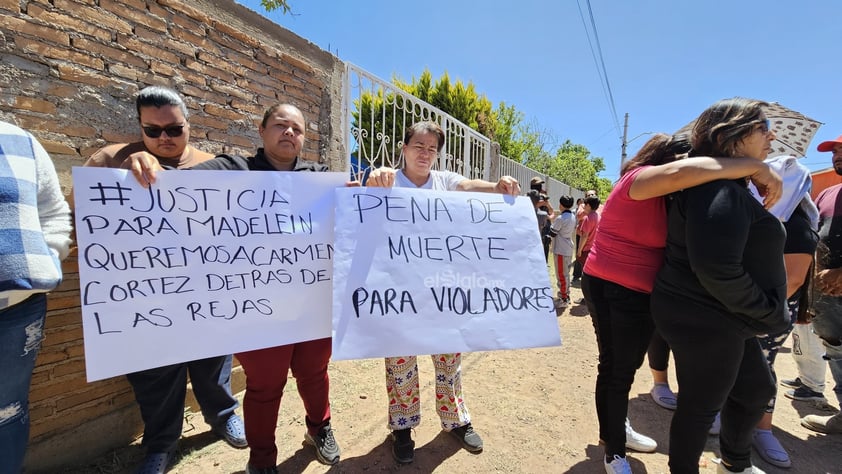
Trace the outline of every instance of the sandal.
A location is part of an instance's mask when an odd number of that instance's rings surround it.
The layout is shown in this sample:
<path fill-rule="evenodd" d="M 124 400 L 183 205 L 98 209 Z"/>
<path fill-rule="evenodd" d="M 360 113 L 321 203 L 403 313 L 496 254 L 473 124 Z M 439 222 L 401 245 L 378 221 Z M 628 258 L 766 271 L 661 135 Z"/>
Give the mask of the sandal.
<path fill-rule="evenodd" d="M 655 403 L 663 408 L 670 410 L 676 410 L 677 406 L 677 398 L 667 383 L 656 383 L 650 391 L 650 395 Z"/>
<path fill-rule="evenodd" d="M 765 430 L 755 429 L 753 435 L 752 443 L 755 449 L 762 459 L 775 466 L 783 468 L 788 468 L 792 465 L 788 454 L 776 437 L 772 434 L 771 430 Z"/>

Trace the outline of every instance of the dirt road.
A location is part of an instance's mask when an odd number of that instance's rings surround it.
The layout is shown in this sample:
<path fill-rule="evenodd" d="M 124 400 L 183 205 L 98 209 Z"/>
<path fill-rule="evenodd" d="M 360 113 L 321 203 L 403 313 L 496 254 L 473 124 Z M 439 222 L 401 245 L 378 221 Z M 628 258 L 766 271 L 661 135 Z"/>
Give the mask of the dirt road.
<path fill-rule="evenodd" d="M 391 457 L 386 425 L 386 396 L 382 360 L 343 361 L 331 364 L 333 426 L 342 450 L 342 460 L 336 467 L 323 466 L 316 461 L 311 447 L 302 447 L 304 428 L 303 409 L 292 378 L 282 406 L 277 435 L 281 473 L 360 473 L 383 472 L 425 473 L 602 473 L 602 449 L 598 444 L 593 392 L 596 370 L 596 350 L 593 330 L 585 306 L 574 305 L 558 317 L 563 344 L 555 348 L 466 354 L 463 366 L 463 383 L 474 426 L 484 439 L 485 451 L 474 455 L 462 449 L 450 436 L 440 431 L 431 401 L 434 395 L 432 364 L 428 357 L 419 357 L 422 388 L 423 421 L 414 434 L 417 458 L 412 465 L 398 466 Z M 818 434 L 799 426 L 799 417 L 811 413 L 829 414 L 812 405 L 780 397 L 775 417 L 775 433 L 789 452 L 793 462 L 792 473 L 842 473 L 842 436 Z M 630 453 L 629 458 L 634 473 L 667 473 L 668 434 L 671 412 L 654 405 L 649 396 L 651 378 L 646 365 L 639 371 L 630 396 L 629 416 L 635 429 L 659 441 L 657 452 L 649 454 Z M 242 473 L 247 461 L 247 450 L 234 450 L 208 433 L 200 415 L 189 415 L 181 445 L 182 459 L 169 471 L 174 474 L 215 473 Z M 71 474 L 130 473 L 143 454 L 135 444 L 113 452 L 83 467 L 65 470 Z M 778 374 L 785 379 L 794 376 L 795 370 L 788 347 L 779 355 Z M 718 440 L 711 436 L 706 449 L 704 473 L 716 472 L 712 460 L 718 453 Z M 768 472 L 787 472 L 764 463 L 754 454 L 755 463 Z M 580 298 L 580 290 L 573 288 L 573 300 Z M 833 398 L 830 379 L 826 396 Z"/>

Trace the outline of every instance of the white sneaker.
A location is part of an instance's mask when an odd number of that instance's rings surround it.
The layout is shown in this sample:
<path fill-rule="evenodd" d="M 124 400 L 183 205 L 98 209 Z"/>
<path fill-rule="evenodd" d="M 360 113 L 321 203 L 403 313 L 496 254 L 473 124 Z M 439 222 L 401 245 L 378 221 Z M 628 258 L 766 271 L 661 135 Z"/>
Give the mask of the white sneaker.
<path fill-rule="evenodd" d="M 626 440 L 625 445 L 627 449 L 645 453 L 654 452 L 657 448 L 657 442 L 651 438 L 636 432 L 632 428 L 628 419 L 628 417 L 625 422 Z"/>
<path fill-rule="evenodd" d="M 751 466 L 743 470 L 739 471 L 732 471 L 726 468 L 724 464 L 719 459 L 717 470 L 717 474 L 766 474 L 766 472 L 755 466 Z"/>
<path fill-rule="evenodd" d="M 632 471 L 630 465 L 626 459 L 618 455 L 614 455 L 613 459 L 610 463 L 604 460 L 605 469 L 608 474 L 632 474 Z"/>

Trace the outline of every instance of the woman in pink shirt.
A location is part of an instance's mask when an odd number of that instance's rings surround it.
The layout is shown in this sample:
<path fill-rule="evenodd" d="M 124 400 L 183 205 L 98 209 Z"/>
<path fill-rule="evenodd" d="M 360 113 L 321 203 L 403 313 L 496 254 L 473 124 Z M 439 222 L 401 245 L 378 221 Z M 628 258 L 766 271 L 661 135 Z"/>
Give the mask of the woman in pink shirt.
<path fill-rule="evenodd" d="M 736 179 L 748 176 L 765 195 L 764 204 L 770 207 L 781 195 L 781 179 L 763 162 L 749 158 L 731 158 L 721 159 L 702 157 L 679 159 L 690 150 L 688 136 L 656 134 L 647 142 L 633 159 L 624 164 L 619 179 L 603 207 L 594 242 L 585 264 L 582 280 L 582 289 L 595 330 L 599 353 L 598 373 L 595 392 L 600 439 L 605 445 L 604 465 L 607 473 L 631 473 L 626 456 L 626 448 L 644 452 L 654 451 L 657 446 L 655 441 L 634 431 L 627 418 L 628 396 L 637 369 L 641 366 L 654 330 L 649 303 L 655 277 L 662 264 L 667 232 L 665 196 L 676 191 L 718 179 Z"/>

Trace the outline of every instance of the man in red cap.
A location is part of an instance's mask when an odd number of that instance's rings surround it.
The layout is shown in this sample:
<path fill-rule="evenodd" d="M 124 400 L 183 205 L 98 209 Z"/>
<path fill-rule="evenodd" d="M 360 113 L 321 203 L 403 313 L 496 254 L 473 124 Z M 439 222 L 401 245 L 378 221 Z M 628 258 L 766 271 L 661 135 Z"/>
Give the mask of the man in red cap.
<path fill-rule="evenodd" d="M 842 406 L 842 203 L 838 203 L 842 189 L 842 184 L 837 184 L 822 191 L 815 201 L 820 213 L 819 230 L 820 242 L 816 255 L 816 268 L 815 287 L 818 291 L 813 304 L 814 317 L 813 322 L 814 331 L 822 340 L 825 350 L 825 354 L 835 385 L 834 391 L 838 400 Z M 831 416 L 808 415 L 801 419 L 802 426 L 819 432 L 842 434 L 842 411 Z M 832 152 L 832 164 L 837 174 L 842 175 L 842 135 L 836 139 L 819 144 L 818 152 Z"/>

